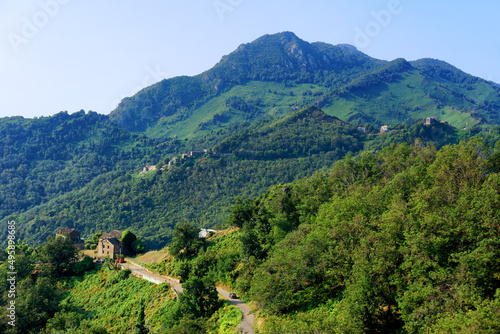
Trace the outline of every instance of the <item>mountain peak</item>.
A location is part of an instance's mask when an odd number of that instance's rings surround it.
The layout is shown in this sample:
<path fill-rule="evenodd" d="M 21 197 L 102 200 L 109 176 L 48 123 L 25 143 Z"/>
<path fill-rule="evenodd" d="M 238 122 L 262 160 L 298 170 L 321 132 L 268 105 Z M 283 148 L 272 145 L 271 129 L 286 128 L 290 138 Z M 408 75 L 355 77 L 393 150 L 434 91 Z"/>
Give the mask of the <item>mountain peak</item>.
<path fill-rule="evenodd" d="M 498 86 L 482 82 L 442 61 L 427 59 L 410 62 L 400 58 L 389 62 L 372 58 L 350 45 L 345 44 L 333 45 L 321 42 L 308 43 L 292 32 L 286 31 L 261 37 L 241 45 L 212 68 L 197 76 L 172 78 L 146 88 L 134 96 L 126 99 L 110 115 L 110 119 L 118 122 L 122 127 L 139 132 L 148 132 L 159 139 L 177 136 L 199 136 L 210 130 L 227 127 L 236 122 L 251 122 L 266 115 L 281 116 L 308 105 L 322 106 L 328 115 L 339 115 L 342 120 L 369 123 L 391 124 L 428 116 L 425 110 L 435 107 L 448 117 L 448 110 L 463 112 L 471 125 L 484 120 L 494 123 L 500 123 L 497 106 Z M 414 102 L 415 106 L 409 107 L 408 99 Z M 346 99 L 350 101 L 345 104 L 336 102 Z M 454 121 L 456 126 L 464 126 L 458 121 Z M 494 96 L 495 102 L 485 101 Z"/>
<path fill-rule="evenodd" d="M 360 52 L 355 46 L 348 44 L 338 44 L 337 47 L 339 47 L 339 48 L 353 52 Z"/>
<path fill-rule="evenodd" d="M 283 31 L 285 32 L 281 32 L 273 34 L 267 34 L 260 37 L 253 42 L 257 42 L 261 40 L 267 40 L 278 41 L 282 44 L 287 44 L 293 41 L 297 41 L 298 40 L 304 42 L 296 35 L 292 32 L 288 31 Z"/>
<path fill-rule="evenodd" d="M 250 80 L 279 81 L 309 76 L 311 80 L 318 71 L 334 71 L 338 73 L 351 71 L 355 68 L 373 68 L 383 63 L 366 55 L 354 47 L 346 44 L 338 46 L 322 43 L 310 43 L 301 39 L 291 32 L 286 31 L 270 35 L 266 34 L 249 43 L 240 45 L 234 52 L 222 58 L 220 62 L 212 69 L 204 73 L 204 82 L 208 82 L 218 78 L 226 83 L 235 81 L 239 83 Z"/>

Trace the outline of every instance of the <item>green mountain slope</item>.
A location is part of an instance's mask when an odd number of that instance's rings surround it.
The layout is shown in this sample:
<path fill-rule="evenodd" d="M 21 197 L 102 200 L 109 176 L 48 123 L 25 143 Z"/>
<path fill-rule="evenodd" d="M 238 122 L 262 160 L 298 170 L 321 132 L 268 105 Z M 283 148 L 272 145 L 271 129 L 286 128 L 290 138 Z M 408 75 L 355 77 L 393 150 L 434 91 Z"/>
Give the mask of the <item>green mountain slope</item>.
<path fill-rule="evenodd" d="M 87 237 L 100 230 L 131 228 L 146 239 L 150 247 L 160 247 L 169 242 L 173 226 L 185 219 L 206 226 L 223 223 L 235 196 L 256 196 L 273 184 L 294 181 L 330 166 L 347 154 L 355 155 L 365 150 L 379 150 L 392 143 L 434 142 L 438 147 L 475 135 L 484 136 L 493 147 L 499 134 L 496 124 L 499 86 L 470 76 L 443 62 L 427 59 L 411 62 L 401 59 L 388 62 L 373 59 L 347 45 L 332 46 L 324 43 L 306 43 L 291 33 L 262 36 L 252 43 L 242 45 L 213 68 L 195 77 L 181 77 L 162 81 L 123 101 L 109 117 L 94 113 L 58 114 L 52 117 L 39 119 L 7 118 L 0 120 L 0 160 L 0 218 L 11 216 L 20 221 L 19 236 L 32 243 L 39 243 L 61 227 L 77 228 Z M 179 157 L 175 165 L 152 173 L 138 174 L 145 165 L 166 165 L 174 155 Z M 180 154 L 205 150 L 220 153 L 181 159 Z M 421 119 L 430 116 L 450 122 L 452 127 L 440 122 L 425 127 Z M 389 125 L 389 133 L 379 133 L 379 125 Z M 366 128 L 367 133 L 358 131 L 358 124 Z M 478 127 L 474 124 L 485 125 L 487 132 Z"/>
<path fill-rule="evenodd" d="M 248 93 L 263 96 L 271 90 L 288 95 L 290 91 L 287 86 L 297 84 L 319 84 L 323 87 L 339 87 L 368 70 L 375 68 L 384 62 L 373 59 L 350 47 L 344 46 L 333 46 L 322 43 L 311 44 L 303 41 L 292 33 L 283 33 L 274 35 L 266 35 L 249 44 L 244 44 L 231 54 L 223 57 L 221 61 L 210 70 L 194 77 L 180 77 L 162 81 L 143 90 L 133 97 L 126 98 L 109 116 L 124 128 L 137 132 L 152 132 L 152 136 L 159 137 L 172 136 L 167 127 L 189 118 L 193 122 L 198 122 L 190 128 L 196 128 L 202 118 L 221 112 L 221 104 L 224 100 L 211 104 L 209 102 L 236 87 L 243 85 Z M 257 105 L 262 114 L 273 108 L 272 104 Z M 255 86 L 251 82 L 272 83 L 269 87 Z M 162 124 L 162 131 L 155 127 L 158 123 Z M 286 105 L 287 101 L 276 103 L 280 106 Z M 239 97 L 245 99 L 247 94 L 238 94 Z M 191 133 L 182 135 L 188 137 Z M 294 104 L 296 99 L 291 99 Z"/>
<path fill-rule="evenodd" d="M 23 228 L 19 230 L 20 237 L 30 243 L 39 243 L 62 227 L 77 228 L 84 236 L 89 237 L 100 230 L 131 229 L 145 239 L 149 248 L 158 248 L 170 243 L 173 228 L 180 222 L 189 221 L 200 226 L 223 225 L 229 216 L 229 209 L 237 196 L 245 198 L 258 195 L 274 184 L 287 183 L 312 175 L 318 170 L 330 168 L 334 163 L 348 154 L 356 155 L 365 150 L 378 150 L 392 143 L 414 143 L 419 137 L 422 142 L 434 142 L 438 147 L 458 141 L 457 130 L 449 125 L 438 123 L 428 127 L 421 122 L 413 125 L 400 125 L 385 134 L 362 133 L 355 126 L 328 115 L 315 107 L 310 107 L 279 118 L 254 123 L 245 127 L 237 127 L 228 132 L 205 137 L 199 141 L 189 141 L 194 147 L 214 143 L 211 154 L 196 153 L 191 157 L 182 158 L 178 155 L 174 164 L 163 169 L 147 173 L 139 173 L 139 169 L 113 171 L 99 175 L 83 187 L 60 195 L 45 203 L 24 211 L 16 212 L 16 219 Z M 491 142 L 500 136 L 492 134 Z M 165 162 L 169 160 L 161 158 Z"/>
<path fill-rule="evenodd" d="M 344 122 L 335 117 L 327 115 L 317 107 L 311 107 L 292 113 L 277 121 L 260 126 L 256 129 L 245 131 L 233 136 L 228 137 L 214 147 L 214 151 L 231 152 L 238 157 L 256 159 L 267 159 L 305 157 L 315 154 L 323 154 L 327 153 L 338 158 L 344 155 L 347 147 L 351 152 L 356 152 L 362 149 L 363 143 L 366 137 L 360 134 L 356 126 Z"/>
<path fill-rule="evenodd" d="M 20 233 L 23 239 L 31 243 L 39 242 L 63 226 L 75 228 L 88 236 L 101 230 L 130 228 L 142 235 L 150 247 L 160 247 L 169 242 L 173 227 L 179 222 L 188 220 L 200 225 L 211 225 L 224 222 L 235 196 L 256 196 L 273 184 L 292 181 L 312 174 L 319 169 L 331 167 L 334 162 L 348 153 L 355 154 L 363 148 L 366 136 L 355 127 L 325 114 L 316 108 L 312 107 L 253 129 L 249 129 L 230 136 L 215 147 L 217 153 L 180 159 L 170 168 L 140 175 L 137 170 L 111 172 L 98 176 L 84 187 L 60 196 L 43 205 L 36 207 L 21 214 L 18 219 L 25 227 Z"/>
<path fill-rule="evenodd" d="M 0 217 L 2 218 L 11 213 L 28 209 L 45 202 L 66 192 L 81 188 L 95 177 L 112 170 L 126 170 L 138 167 L 142 161 L 157 160 L 162 147 L 169 148 L 154 140 L 126 132 L 113 123 L 108 121 L 107 117 L 93 112 L 86 113 L 82 111 L 71 115 L 63 112 L 51 117 L 36 119 L 26 119 L 18 117 L 0 119 L 0 182 L 2 189 L 0 193 Z"/>
<path fill-rule="evenodd" d="M 500 90 L 498 85 L 469 75 L 444 62 L 430 59 L 423 59 L 409 63 L 402 58 L 387 62 L 371 58 L 348 45 L 333 46 L 323 43 L 307 43 L 291 33 L 287 32 L 262 37 L 251 43 L 244 44 L 209 70 L 197 76 L 168 79 L 146 88 L 134 96 L 126 99 L 110 114 L 110 118 L 126 129 L 156 138 L 199 138 L 212 131 L 217 131 L 241 122 L 252 122 L 269 115 L 284 115 L 307 105 L 317 105 L 330 115 L 338 117 L 344 121 L 392 125 L 402 122 L 411 122 L 419 118 L 434 117 L 446 121 L 459 128 L 469 128 L 477 124 L 500 124 L 500 119 L 497 115 L 500 108 Z"/>

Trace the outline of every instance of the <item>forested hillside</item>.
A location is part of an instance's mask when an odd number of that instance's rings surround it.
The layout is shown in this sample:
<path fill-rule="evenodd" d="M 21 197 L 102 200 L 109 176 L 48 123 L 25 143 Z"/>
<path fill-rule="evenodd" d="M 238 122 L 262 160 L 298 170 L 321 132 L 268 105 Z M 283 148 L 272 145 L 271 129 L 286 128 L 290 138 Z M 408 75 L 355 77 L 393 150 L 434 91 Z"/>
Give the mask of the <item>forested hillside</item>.
<path fill-rule="evenodd" d="M 191 257 L 181 256 L 167 259 L 153 268 L 186 278 L 206 275 L 233 287 L 242 297 L 256 302 L 262 322 L 260 329 L 264 333 L 422 333 L 497 333 L 500 329 L 500 195 L 500 154 L 476 139 L 437 150 L 433 145 L 393 145 L 377 153 L 366 153 L 355 159 L 345 158 L 332 169 L 291 184 L 272 186 L 266 193 L 252 199 L 240 200 L 233 206 L 229 222 L 240 230 L 222 235 L 210 242 L 208 248 Z"/>
<path fill-rule="evenodd" d="M 35 245 L 62 227 L 78 228 L 87 238 L 100 230 L 124 229 L 131 228 L 145 239 L 150 247 L 161 247 L 169 242 L 173 227 L 186 219 L 200 226 L 213 226 L 224 222 L 235 196 L 246 198 L 262 194 L 270 185 L 291 182 L 328 168 L 346 155 L 357 156 L 361 151 L 380 150 L 392 143 L 432 142 L 438 147 L 476 136 L 484 137 L 492 148 L 498 139 L 499 86 L 467 74 L 442 61 L 424 59 L 412 62 L 400 58 L 390 62 L 373 59 L 351 46 L 304 42 L 291 32 L 263 36 L 253 42 L 242 45 L 209 70 L 195 77 L 178 77 L 157 83 L 126 99 L 108 116 L 82 111 L 71 115 L 65 112 L 37 119 L 5 118 L 0 120 L 0 219 L 9 216 L 20 221 L 19 236 Z M 145 174 L 138 173 L 145 165 L 157 165 L 158 171 Z M 211 153 L 182 159 L 182 154 L 205 150 Z M 426 126 L 422 121 L 428 117 L 435 117 L 433 124 Z M 388 132 L 380 132 L 381 125 L 388 125 Z M 165 167 L 175 157 L 179 158 L 171 167 Z"/>
<path fill-rule="evenodd" d="M 15 117 L 0 119 L 0 244 L 7 246 L 8 221 L 15 221 L 19 296 L 19 322 L 24 331 L 66 333 L 76 330 L 95 333 L 132 331 L 181 333 L 218 331 L 227 310 L 217 300 L 214 281 L 224 285 L 255 306 L 261 333 L 499 333 L 500 317 L 500 85 L 467 74 L 449 64 L 435 59 L 381 61 L 370 57 L 350 46 L 306 42 L 288 32 L 263 37 L 241 46 L 209 70 L 196 76 L 165 79 L 126 99 L 108 116 L 89 111 L 30 119 Z M 166 286 L 155 287 L 128 277 L 129 272 L 114 273 L 112 261 L 105 264 L 111 268 L 95 272 L 91 258 L 78 257 L 73 243 L 51 237 L 62 227 L 77 229 L 83 238 L 97 240 L 100 231 L 129 230 L 145 241 L 149 250 L 168 246 L 169 255 L 161 262 L 149 266 L 159 272 L 183 278 L 188 289 L 208 291 L 209 306 L 188 296 L 174 303 Z M 198 238 L 200 226 L 224 230 L 206 240 Z M 0 251 L 0 271 L 6 275 L 8 268 L 7 254 Z M 5 307 L 8 283 L 4 280 L 0 287 Z"/>
<path fill-rule="evenodd" d="M 26 210 L 67 192 L 80 188 L 99 175 L 114 170 L 127 170 L 138 168 L 143 162 L 158 160 L 167 145 L 141 136 L 128 133 L 107 120 L 107 117 L 93 112 L 86 113 L 82 111 L 70 115 L 65 111 L 54 116 L 35 119 L 26 119 L 19 117 L 0 119 L 0 153 L 0 182 L 2 191 L 0 193 L 0 218 L 12 213 Z"/>
<path fill-rule="evenodd" d="M 5 136 L 6 142 L 13 143 L 2 161 L 13 164 L 18 159 L 26 159 L 18 168 L 7 168 L 3 171 L 5 186 L 2 192 L 3 217 L 11 216 L 19 222 L 18 235 L 29 244 L 39 244 L 62 227 L 75 228 L 88 238 L 99 231 L 132 229 L 146 240 L 149 249 L 164 247 L 171 239 L 173 228 L 180 222 L 189 221 L 200 226 L 221 226 L 225 221 L 236 196 L 246 198 L 259 195 L 273 184 L 287 183 L 309 176 L 322 169 L 327 169 L 346 155 L 356 155 L 365 150 L 379 150 L 393 143 L 433 143 L 438 147 L 475 135 L 484 137 L 492 147 L 499 138 L 498 127 L 492 127 L 489 132 L 458 131 L 451 126 L 437 122 L 426 126 L 422 120 L 414 124 L 399 125 L 384 134 L 369 124 L 363 133 L 355 126 L 328 115 L 314 106 L 280 117 L 235 126 L 223 131 L 213 132 L 199 139 L 187 141 L 173 140 L 161 142 L 125 132 L 102 116 L 93 113 L 61 114 L 41 121 L 70 134 L 60 140 L 49 126 L 42 127 L 45 132 L 31 131 L 25 134 L 28 142 L 14 141 L 10 135 Z M 144 174 L 139 173 L 146 164 L 158 165 L 158 170 Z M 46 142 L 45 150 L 36 145 L 30 154 L 25 154 L 36 140 Z M 82 126 L 89 119 L 94 119 L 94 131 Z M 188 153 L 192 150 L 199 150 L 193 156 L 181 158 L 181 153 Z M 5 132 L 23 133 L 23 126 Z M 174 157 L 178 158 L 170 167 L 166 164 Z M 40 172 L 44 166 L 53 166 L 44 173 Z M 54 156 L 45 158 L 46 152 L 53 152 Z M 24 179 L 19 174 L 24 169 L 27 174 Z M 39 120 L 24 120 L 28 124 Z M 208 154 L 201 152 L 205 148 L 209 148 Z M 34 196 L 38 196 L 36 201 L 29 200 Z"/>
<path fill-rule="evenodd" d="M 334 162 L 348 153 L 355 154 L 362 149 L 366 136 L 354 127 L 326 115 L 316 108 L 309 108 L 288 117 L 254 127 L 241 129 L 234 135 L 230 133 L 213 148 L 214 153 L 197 155 L 178 159 L 171 167 L 140 175 L 137 170 L 117 170 L 100 175 L 81 188 L 60 196 L 47 203 L 20 214 L 18 219 L 25 227 L 20 233 L 25 241 L 34 242 L 44 239 L 60 227 L 76 228 L 89 236 L 101 230 L 124 229 L 131 228 L 141 234 L 151 247 L 161 247 L 170 241 L 172 230 L 177 223 L 188 220 L 199 225 L 211 226 L 224 222 L 235 196 L 256 196 L 275 183 L 288 182 L 311 175 L 318 170 L 331 167 Z M 162 157 L 158 161 L 162 164 L 169 160 Z M 255 141 L 255 135 L 261 141 Z"/>

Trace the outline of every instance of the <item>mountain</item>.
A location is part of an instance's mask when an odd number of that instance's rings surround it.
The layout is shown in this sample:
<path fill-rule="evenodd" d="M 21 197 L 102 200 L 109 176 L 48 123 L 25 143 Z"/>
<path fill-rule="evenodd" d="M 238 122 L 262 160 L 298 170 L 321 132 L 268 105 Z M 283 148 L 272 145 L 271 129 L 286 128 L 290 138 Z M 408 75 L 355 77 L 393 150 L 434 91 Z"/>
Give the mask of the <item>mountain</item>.
<path fill-rule="evenodd" d="M 119 107 L 108 116 L 82 111 L 71 115 L 66 112 L 36 119 L 26 119 L 17 117 L 0 119 L 0 220 L 15 219 L 19 223 L 18 236 L 31 244 L 38 244 L 62 227 L 75 228 L 88 238 L 100 230 L 131 229 L 145 240 L 150 248 L 162 247 L 170 242 L 173 228 L 180 222 L 187 220 L 201 226 L 224 225 L 235 197 L 247 198 L 260 195 L 273 184 L 290 183 L 331 167 L 345 156 L 356 156 L 365 151 L 378 151 L 394 143 L 433 143 L 437 148 L 479 135 L 492 147 L 500 137 L 498 123 L 498 86 L 468 75 L 441 61 L 424 59 L 413 62 L 397 59 L 389 62 L 374 59 L 347 45 L 334 46 L 323 43 L 308 43 L 289 33 L 262 36 L 252 43 L 243 44 L 208 71 L 193 77 L 180 77 L 161 81 L 122 101 Z M 140 173 L 146 165 L 157 165 L 156 172 Z M 422 119 L 431 116 L 438 118 L 429 127 Z M 389 132 L 380 132 L 380 125 L 389 125 Z M 7 233 L 7 228 L 0 230 L 0 238 Z"/>
<path fill-rule="evenodd" d="M 11 309 L 10 316 L 0 319 L 0 332 L 102 333 L 107 332 L 213 333 L 230 331 L 242 319 L 239 310 L 219 304 L 215 283 L 227 287 L 254 307 L 255 330 L 262 333 L 500 333 L 500 193 L 500 127 L 498 123 L 498 85 L 469 75 L 444 62 L 432 59 L 380 61 L 366 56 L 351 46 L 304 42 L 290 32 L 266 36 L 238 48 L 210 70 L 195 77 L 180 77 L 160 82 L 123 101 L 110 116 L 82 111 L 32 119 L 17 117 L 0 119 L 0 241 L 0 271 L 4 277 L 15 272 L 17 302 L 13 305 L 12 278 L 0 284 L 0 306 Z M 61 227 L 77 229 L 85 239 L 93 239 L 99 231 L 130 230 L 155 250 L 170 244 L 168 249 L 134 259 L 149 269 L 183 279 L 183 292 L 135 278 L 108 258 L 96 270 L 92 257 L 80 257 L 70 238 L 52 238 Z M 214 227 L 218 231 L 200 240 L 199 227 Z M 15 260 L 6 242 L 11 240 L 15 225 Z M 17 329 L 11 326 L 15 315 Z"/>
<path fill-rule="evenodd" d="M 227 128 L 233 124 L 255 121 L 267 116 L 284 115 L 308 105 L 318 105 L 328 114 L 349 122 L 361 124 L 392 125 L 403 122 L 410 123 L 417 119 L 433 116 L 450 123 L 459 129 L 476 125 L 500 124 L 500 90 L 498 85 L 467 74 L 442 61 L 425 59 L 409 62 L 403 59 L 398 59 L 388 62 L 369 57 L 352 46 L 305 42 L 289 31 L 272 35 L 265 35 L 254 41 L 240 46 L 211 69 L 194 77 L 179 77 L 165 80 L 144 89 L 132 97 L 124 99 L 110 115 L 110 119 L 116 122 L 125 129 L 155 138 L 199 138 L 211 132 Z"/>
<path fill-rule="evenodd" d="M 110 118 L 125 128 L 137 132 L 146 132 L 152 136 L 160 137 L 165 135 L 187 137 L 201 129 L 208 122 L 216 120 L 222 116 L 232 118 L 228 123 L 254 119 L 266 113 L 283 114 L 289 111 L 289 106 L 283 110 L 274 105 L 281 106 L 296 102 L 297 98 L 287 99 L 288 95 L 295 93 L 300 96 L 313 90 L 317 95 L 321 93 L 321 86 L 339 86 L 382 63 L 346 46 L 333 46 L 322 43 L 311 44 L 303 41 L 292 33 L 264 36 L 251 43 L 241 45 L 231 54 L 223 57 L 221 61 L 210 70 L 193 77 L 179 77 L 162 81 L 143 90 L 133 97 L 124 99 L 117 108 L 110 114 Z M 230 104 L 233 96 L 241 97 L 246 104 L 243 110 L 234 108 Z M 179 129 L 179 122 L 185 128 L 189 128 L 191 133 Z M 302 103 L 298 106 L 309 104 L 315 99 L 305 99 L 310 103 Z M 264 99 L 260 95 L 275 95 Z M 311 87 L 309 83 L 321 83 Z"/>

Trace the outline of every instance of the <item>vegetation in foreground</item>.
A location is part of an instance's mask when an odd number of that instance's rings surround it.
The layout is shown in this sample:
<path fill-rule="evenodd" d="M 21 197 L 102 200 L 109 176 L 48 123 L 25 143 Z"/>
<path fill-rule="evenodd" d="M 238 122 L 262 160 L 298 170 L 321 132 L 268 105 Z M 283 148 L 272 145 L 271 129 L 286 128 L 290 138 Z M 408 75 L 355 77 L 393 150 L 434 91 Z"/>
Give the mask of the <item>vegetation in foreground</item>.
<path fill-rule="evenodd" d="M 331 170 L 291 184 L 273 186 L 264 194 L 255 198 L 237 201 L 232 210 L 230 224 L 239 228 L 203 243 L 193 243 L 187 232 L 178 235 L 171 247 L 171 255 L 152 268 L 187 279 L 204 276 L 233 287 L 244 299 L 255 302 L 263 322 L 259 329 L 264 333 L 416 333 L 497 333 L 500 329 L 500 216 L 500 153 L 487 147 L 478 139 L 438 149 L 430 145 L 394 145 L 377 153 L 366 153 L 356 159 L 346 157 Z M 183 241 L 185 252 L 177 252 L 179 245 Z M 188 230 L 190 226 L 180 225 L 177 230 Z"/>
<path fill-rule="evenodd" d="M 32 249 L 21 242 L 15 249 L 16 255 L 15 266 L 17 274 L 14 327 L 10 325 L 5 313 L 9 299 L 9 282 L 3 281 L 0 287 L 0 306 L 3 310 L 0 322 L 0 332 L 5 333 L 103 334 L 108 333 L 196 333 L 219 334 L 234 333 L 234 328 L 241 322 L 241 312 L 229 303 L 220 301 L 214 284 L 208 277 L 202 278 L 192 277 L 183 284 L 184 291 L 177 297 L 167 283 L 157 285 L 132 276 L 130 270 L 121 270 L 108 258 L 102 266 L 94 264 L 90 257 L 80 255 L 69 238 L 59 238 L 47 240 L 43 245 Z M 10 264 L 4 252 L 0 266 L 0 273 L 6 278 Z"/>

